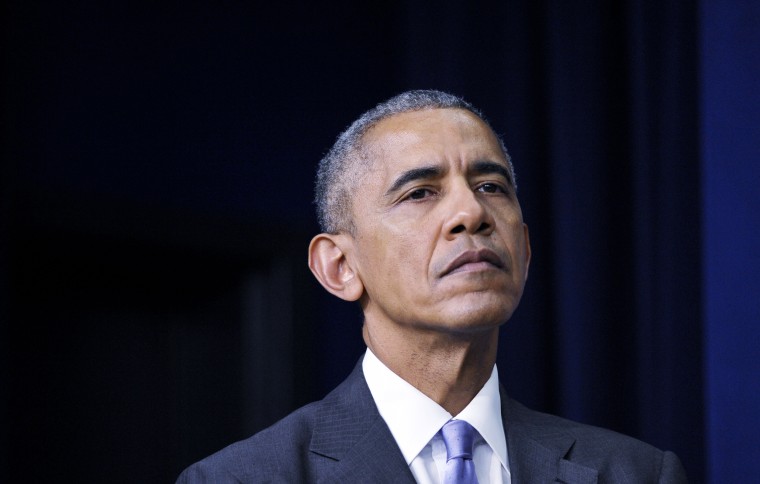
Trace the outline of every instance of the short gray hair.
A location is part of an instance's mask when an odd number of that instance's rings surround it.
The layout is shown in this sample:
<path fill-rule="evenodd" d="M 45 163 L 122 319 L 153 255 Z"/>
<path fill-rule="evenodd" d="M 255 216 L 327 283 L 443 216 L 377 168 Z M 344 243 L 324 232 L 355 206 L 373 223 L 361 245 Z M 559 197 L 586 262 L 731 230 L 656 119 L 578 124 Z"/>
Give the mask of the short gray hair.
<path fill-rule="evenodd" d="M 315 194 L 315 201 L 320 228 L 325 233 L 337 234 L 343 230 L 353 234 L 352 205 L 352 190 L 360 177 L 359 160 L 366 164 L 370 155 L 364 143 L 364 137 L 367 132 L 381 121 L 397 114 L 428 109 L 443 109 L 450 108 L 467 110 L 482 120 L 493 131 L 491 125 L 478 109 L 460 97 L 436 90 L 412 90 L 397 95 L 371 109 L 363 114 L 339 135 L 334 145 L 320 161 L 316 179 Z M 501 137 L 495 133 L 508 164 L 512 184 L 516 187 L 515 173 L 511 160 Z"/>

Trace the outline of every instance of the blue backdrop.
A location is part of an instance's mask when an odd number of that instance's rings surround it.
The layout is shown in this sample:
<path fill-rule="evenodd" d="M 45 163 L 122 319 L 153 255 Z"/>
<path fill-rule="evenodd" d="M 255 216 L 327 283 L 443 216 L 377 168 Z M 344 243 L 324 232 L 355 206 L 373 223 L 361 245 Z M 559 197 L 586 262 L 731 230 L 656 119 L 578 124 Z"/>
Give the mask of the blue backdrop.
<path fill-rule="evenodd" d="M 760 190 L 760 92 L 760 34 L 756 27 L 760 22 L 760 3 L 748 1 L 704 2 L 701 8 L 701 123 L 703 239 L 704 284 L 702 305 L 705 317 L 706 359 L 704 363 L 706 388 L 705 397 L 708 465 L 710 482 L 750 482 L 757 479 L 760 469 L 760 337 L 757 324 L 760 319 Z"/>

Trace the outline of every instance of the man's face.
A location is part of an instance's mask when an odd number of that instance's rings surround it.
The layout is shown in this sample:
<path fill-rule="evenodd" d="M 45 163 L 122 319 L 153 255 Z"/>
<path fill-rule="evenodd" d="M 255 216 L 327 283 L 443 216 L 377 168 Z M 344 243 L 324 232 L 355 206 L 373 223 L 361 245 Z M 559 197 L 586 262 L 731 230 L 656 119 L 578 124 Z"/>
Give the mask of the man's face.
<path fill-rule="evenodd" d="M 508 177 L 508 165 L 495 135 L 481 120 L 464 109 L 429 109 L 396 115 L 382 121 L 367 133 L 366 140 L 373 157 L 372 165 L 353 195 L 353 218 L 355 226 L 351 255 L 365 290 L 361 300 L 367 324 L 388 324 L 420 329 L 461 333 L 493 329 L 508 320 L 520 300 L 527 275 L 530 252 L 527 230 L 514 189 Z"/>

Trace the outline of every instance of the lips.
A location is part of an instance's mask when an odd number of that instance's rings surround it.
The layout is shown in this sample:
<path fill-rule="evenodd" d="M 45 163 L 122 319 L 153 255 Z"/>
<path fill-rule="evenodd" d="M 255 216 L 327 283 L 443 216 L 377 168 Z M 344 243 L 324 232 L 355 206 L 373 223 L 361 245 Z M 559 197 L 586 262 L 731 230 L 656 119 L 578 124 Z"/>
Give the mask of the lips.
<path fill-rule="evenodd" d="M 505 265 L 502 259 L 493 251 L 487 248 L 483 248 L 478 250 L 470 250 L 461 254 L 452 261 L 443 271 L 442 276 L 445 276 L 453 273 L 458 272 L 466 266 L 470 264 L 486 263 L 500 269 L 504 267 Z"/>

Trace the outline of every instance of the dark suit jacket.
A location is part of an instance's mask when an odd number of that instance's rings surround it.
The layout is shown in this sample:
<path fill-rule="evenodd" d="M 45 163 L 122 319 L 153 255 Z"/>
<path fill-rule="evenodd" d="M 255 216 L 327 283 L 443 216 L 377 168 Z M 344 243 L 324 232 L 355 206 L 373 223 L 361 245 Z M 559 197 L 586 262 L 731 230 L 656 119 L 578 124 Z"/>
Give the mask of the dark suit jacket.
<path fill-rule="evenodd" d="M 379 414 L 359 364 L 345 381 L 322 400 L 303 407 L 272 426 L 243 441 L 235 443 L 191 466 L 180 475 L 178 483 L 286 482 L 291 483 L 323 482 L 328 483 L 415 483 L 412 474 L 386 424 Z M 663 452 L 647 444 L 614 432 L 577 423 L 531 410 L 508 398 L 502 389 L 502 412 L 507 440 L 509 461 L 513 484 L 546 483 L 558 482 L 570 484 L 593 483 L 684 483 L 686 479 L 678 458 L 672 452 Z"/>

